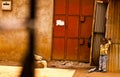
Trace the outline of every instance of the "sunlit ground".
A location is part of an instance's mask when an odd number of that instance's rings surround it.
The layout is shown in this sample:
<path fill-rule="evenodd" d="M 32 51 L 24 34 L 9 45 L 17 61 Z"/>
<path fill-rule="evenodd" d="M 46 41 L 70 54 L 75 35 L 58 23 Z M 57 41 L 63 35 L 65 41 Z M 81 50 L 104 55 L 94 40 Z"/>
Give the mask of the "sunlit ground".
<path fill-rule="evenodd" d="M 72 77 L 75 71 L 74 69 L 64 69 L 50 68 L 36 68 L 35 71 L 35 77 Z M 20 75 L 20 74 L 22 67 L 12 66 L 0 66 L 0 77 L 19 77 Z"/>

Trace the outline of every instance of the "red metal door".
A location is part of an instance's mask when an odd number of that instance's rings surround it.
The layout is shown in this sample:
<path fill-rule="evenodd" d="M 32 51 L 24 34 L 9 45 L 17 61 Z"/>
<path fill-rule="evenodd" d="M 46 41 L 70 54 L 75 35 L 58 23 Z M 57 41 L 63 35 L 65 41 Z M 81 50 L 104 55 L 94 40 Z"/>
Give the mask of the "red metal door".
<path fill-rule="evenodd" d="M 76 60 L 84 62 L 88 62 L 89 61 L 90 51 L 87 44 L 89 36 L 91 35 L 92 27 L 92 20 L 93 12 L 94 0 L 56 0 L 54 1 L 55 6 L 54 11 L 54 25 L 53 46 L 52 59 L 63 60 Z"/>

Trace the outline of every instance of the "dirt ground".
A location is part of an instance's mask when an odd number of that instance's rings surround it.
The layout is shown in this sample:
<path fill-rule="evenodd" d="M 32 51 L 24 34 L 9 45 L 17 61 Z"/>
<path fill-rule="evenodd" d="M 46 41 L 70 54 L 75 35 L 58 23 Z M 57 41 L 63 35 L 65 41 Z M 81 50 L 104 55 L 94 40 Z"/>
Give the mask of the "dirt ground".
<path fill-rule="evenodd" d="M 88 69 L 76 69 L 76 70 L 73 76 L 71 77 L 120 77 L 120 73 L 114 72 L 108 72 L 104 73 L 100 72 L 96 72 L 88 73 Z"/>
<path fill-rule="evenodd" d="M 96 72 L 88 73 L 88 71 L 91 67 L 90 68 L 89 63 L 71 62 L 73 61 L 52 61 L 48 62 L 48 68 L 35 68 L 36 72 L 36 76 L 34 77 L 120 77 L 120 72 L 116 73 L 117 72 L 108 72 L 104 73 L 100 72 Z M 16 62 L 8 61 L 0 61 L 0 77 L 19 77 L 20 72 L 21 68 L 21 64 Z"/>

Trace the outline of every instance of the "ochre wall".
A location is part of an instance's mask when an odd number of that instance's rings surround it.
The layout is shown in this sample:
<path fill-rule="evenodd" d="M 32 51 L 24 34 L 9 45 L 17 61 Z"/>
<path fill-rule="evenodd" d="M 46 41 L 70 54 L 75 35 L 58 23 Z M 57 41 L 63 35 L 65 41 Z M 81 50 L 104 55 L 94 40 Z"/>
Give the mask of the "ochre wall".
<path fill-rule="evenodd" d="M 42 55 L 43 56 L 48 60 L 50 60 L 52 48 L 52 36 L 53 22 L 53 0 L 38 0 L 37 3 L 37 11 L 36 18 L 37 16 L 36 23 L 36 32 L 37 30 L 36 35 L 36 42 L 37 40 L 36 45 L 36 49 L 37 53 Z"/>
<path fill-rule="evenodd" d="M 0 5 L 0 61 L 1 60 L 21 61 L 21 60 L 26 52 L 28 47 L 28 42 L 29 38 L 28 37 L 28 33 L 26 28 L 27 24 L 25 24 L 26 21 L 29 16 L 29 0 L 22 0 L 24 1 L 18 0 L 12 0 L 12 10 L 10 11 L 3 11 Z M 35 25 L 35 33 L 36 41 L 35 45 L 36 49 L 36 53 L 41 55 L 47 59 L 48 60 L 50 60 L 51 55 L 52 37 L 52 28 L 53 10 L 53 0 L 37 0 L 37 9 Z M 0 4 L 1 4 L 2 0 L 0 0 Z"/>

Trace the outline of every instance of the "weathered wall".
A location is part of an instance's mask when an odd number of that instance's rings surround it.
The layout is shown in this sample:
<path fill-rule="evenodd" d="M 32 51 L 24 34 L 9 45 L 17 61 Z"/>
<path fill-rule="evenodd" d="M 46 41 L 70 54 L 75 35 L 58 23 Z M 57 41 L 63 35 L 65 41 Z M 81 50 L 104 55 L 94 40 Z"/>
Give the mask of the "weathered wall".
<path fill-rule="evenodd" d="M 37 33 L 36 37 L 37 35 L 36 39 L 37 43 L 36 41 L 36 50 L 38 53 L 39 54 L 40 54 L 49 60 L 50 60 L 52 48 L 52 33 L 53 25 L 52 27 L 53 23 L 52 20 L 53 22 L 53 0 L 38 0 L 37 5 L 37 12 L 36 17 L 37 15 L 36 24 L 36 32 L 37 30 L 36 35 Z"/>
<path fill-rule="evenodd" d="M 24 56 L 22 55 L 26 52 L 27 48 L 28 38 L 27 39 L 28 35 L 28 34 L 26 30 L 25 31 L 25 27 L 26 25 L 24 23 L 29 14 L 27 11 L 28 11 L 28 8 L 29 2 L 26 1 L 28 0 L 19 1 L 21 0 L 12 0 L 12 10 L 10 11 L 3 11 L 0 5 L 0 61 L 1 60 L 7 60 L 20 61 L 20 59 Z M 3 0 L 0 0 L 0 4 L 1 4 L 1 1 Z"/>
<path fill-rule="evenodd" d="M 12 0 L 12 10 L 10 11 L 3 11 L 0 5 L 0 54 L 0 60 L 5 60 L 20 61 L 22 57 L 23 59 L 23 54 L 27 51 L 28 45 L 28 33 L 26 29 L 27 24 L 25 24 L 25 22 L 29 16 L 29 0 Z M 51 45 L 52 39 L 52 25 L 53 7 L 53 0 L 37 0 L 37 4 L 36 11 L 37 9 L 36 18 L 37 18 L 35 22 L 36 36 L 36 53 L 39 54 L 43 55 L 46 59 L 50 60 L 51 50 L 52 43 Z M 1 0 L 0 0 L 0 4 L 1 4 Z"/>

